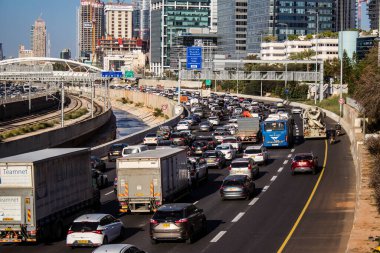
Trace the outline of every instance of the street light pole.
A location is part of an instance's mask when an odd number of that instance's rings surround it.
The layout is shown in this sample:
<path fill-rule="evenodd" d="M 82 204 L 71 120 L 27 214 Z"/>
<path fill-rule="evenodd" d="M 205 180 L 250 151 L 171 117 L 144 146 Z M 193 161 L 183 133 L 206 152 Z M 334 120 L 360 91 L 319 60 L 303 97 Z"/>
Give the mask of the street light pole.
<path fill-rule="evenodd" d="M 181 63 L 180 58 L 178 53 L 178 105 L 182 104 L 181 103 L 180 99 L 181 97 Z"/>
<path fill-rule="evenodd" d="M 287 46 L 288 42 L 288 24 L 284 23 L 278 23 L 278 25 L 281 25 L 286 26 L 286 31 L 285 29 L 286 34 L 285 47 L 285 60 L 289 59 L 288 58 L 288 44 Z M 287 62 L 285 62 L 285 86 L 286 98 L 288 101 L 288 92 L 286 91 L 287 87 L 287 79 L 288 81 L 287 72 Z"/>

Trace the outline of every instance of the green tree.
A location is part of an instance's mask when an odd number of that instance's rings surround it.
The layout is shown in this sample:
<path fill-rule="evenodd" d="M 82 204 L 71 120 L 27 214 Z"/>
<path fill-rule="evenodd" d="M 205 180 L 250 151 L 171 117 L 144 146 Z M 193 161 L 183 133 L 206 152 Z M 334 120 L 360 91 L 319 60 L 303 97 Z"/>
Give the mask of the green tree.
<path fill-rule="evenodd" d="M 263 38 L 264 43 L 265 42 L 276 42 L 277 40 L 277 38 L 275 36 L 269 35 Z"/>
<path fill-rule="evenodd" d="M 288 40 L 291 41 L 298 40 L 299 39 L 298 35 L 292 34 L 291 34 L 287 36 Z"/>

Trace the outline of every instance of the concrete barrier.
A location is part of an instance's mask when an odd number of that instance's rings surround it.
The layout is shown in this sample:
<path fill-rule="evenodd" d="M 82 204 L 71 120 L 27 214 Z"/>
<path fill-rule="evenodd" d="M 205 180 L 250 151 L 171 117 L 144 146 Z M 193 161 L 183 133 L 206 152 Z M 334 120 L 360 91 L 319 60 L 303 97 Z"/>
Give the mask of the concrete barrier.
<path fill-rule="evenodd" d="M 80 137 L 84 135 L 92 132 L 96 130 L 100 127 L 107 123 L 112 115 L 112 110 L 110 109 L 95 118 L 80 122 L 61 128 L 55 129 L 37 134 L 32 135 L 12 141 L 4 142 L 0 143 L 0 158 L 19 154 L 52 147 L 58 146 L 69 141 Z"/>
<path fill-rule="evenodd" d="M 141 143 L 146 134 L 151 132 L 155 132 L 161 126 L 175 126 L 181 119 L 180 117 L 184 110 L 181 106 L 179 110 L 176 110 L 177 106 L 175 101 L 169 99 L 164 97 L 151 94 L 143 93 L 139 92 L 127 91 L 121 93 L 117 91 L 110 91 L 110 95 L 117 97 L 127 97 L 135 103 L 144 103 L 144 106 L 149 106 L 153 108 L 161 108 L 162 105 L 167 105 L 168 110 L 162 111 L 171 118 L 162 123 L 162 124 L 145 129 L 133 134 L 123 137 L 101 145 L 91 148 L 91 153 L 96 156 L 101 157 L 107 156 L 109 149 L 113 144 L 122 143 L 126 143 L 130 145 Z"/>
<path fill-rule="evenodd" d="M 151 86 L 155 87 L 158 85 L 165 88 L 174 88 L 178 87 L 178 81 L 174 80 L 165 80 L 145 79 L 140 79 L 139 81 L 139 85 L 142 86 Z M 190 88 L 197 89 L 202 87 L 202 82 L 200 81 L 181 81 L 181 88 Z"/>

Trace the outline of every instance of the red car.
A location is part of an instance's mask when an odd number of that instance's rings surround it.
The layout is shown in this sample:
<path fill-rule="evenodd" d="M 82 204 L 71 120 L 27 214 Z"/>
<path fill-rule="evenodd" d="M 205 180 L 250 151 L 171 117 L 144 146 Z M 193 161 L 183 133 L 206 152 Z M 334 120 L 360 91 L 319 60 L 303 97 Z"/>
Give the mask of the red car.
<path fill-rule="evenodd" d="M 314 153 L 297 153 L 292 160 L 291 167 L 291 174 L 293 175 L 297 172 L 311 172 L 314 174 L 316 174 L 318 167 L 318 161 L 317 157 L 312 154 Z"/>

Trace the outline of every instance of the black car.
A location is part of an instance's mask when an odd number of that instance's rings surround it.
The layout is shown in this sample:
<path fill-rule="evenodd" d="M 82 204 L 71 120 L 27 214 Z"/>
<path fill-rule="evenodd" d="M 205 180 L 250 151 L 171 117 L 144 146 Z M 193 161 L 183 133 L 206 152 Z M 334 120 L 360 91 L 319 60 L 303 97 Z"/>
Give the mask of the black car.
<path fill-rule="evenodd" d="M 193 154 L 197 155 L 201 155 L 207 150 L 208 146 L 207 142 L 205 141 L 194 141 L 191 147 L 191 150 Z"/>
<path fill-rule="evenodd" d="M 94 169 L 101 171 L 106 171 L 106 166 L 105 162 L 98 157 L 94 156 L 91 156 L 90 159 L 91 168 Z"/>
<path fill-rule="evenodd" d="M 197 208 L 195 205 L 188 203 L 174 203 L 170 204 L 165 204 L 160 207 L 150 220 L 150 235 L 152 244 L 156 244 L 158 240 L 185 240 L 189 244 L 193 243 L 197 235 L 207 233 L 207 221 L 202 209 Z"/>
<path fill-rule="evenodd" d="M 207 143 L 208 148 L 206 149 L 215 149 L 216 145 L 217 145 L 216 142 L 215 138 L 212 136 L 196 136 L 195 140 L 198 141 L 206 141 Z"/>
<path fill-rule="evenodd" d="M 108 161 L 111 162 L 116 160 L 117 158 L 122 157 L 122 152 L 123 148 L 128 146 L 128 144 L 120 143 L 116 144 L 113 144 L 110 148 L 108 154 Z"/>
<path fill-rule="evenodd" d="M 246 175 L 230 175 L 225 178 L 220 189 L 220 193 L 222 200 L 229 199 L 248 199 L 255 194 L 255 185 L 252 179 L 250 178 Z"/>

